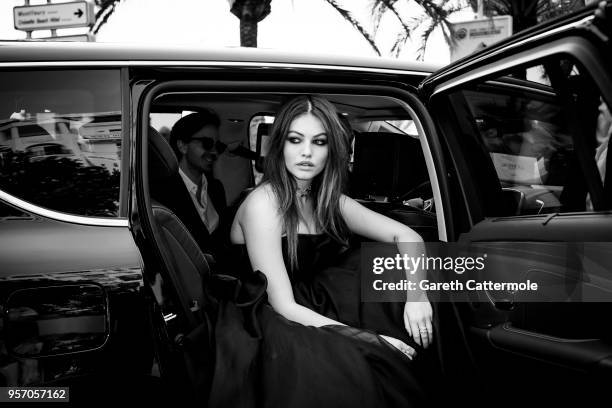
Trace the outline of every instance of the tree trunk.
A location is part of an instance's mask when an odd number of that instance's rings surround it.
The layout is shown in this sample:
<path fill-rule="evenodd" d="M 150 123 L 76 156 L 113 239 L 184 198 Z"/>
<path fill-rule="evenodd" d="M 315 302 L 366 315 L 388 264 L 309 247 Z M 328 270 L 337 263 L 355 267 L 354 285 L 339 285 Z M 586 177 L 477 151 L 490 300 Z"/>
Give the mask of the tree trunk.
<path fill-rule="evenodd" d="M 246 47 L 257 47 L 257 41 L 258 23 L 264 19 L 271 11 L 271 0 L 234 0 L 230 2 L 230 10 L 240 21 L 240 38 L 241 46 Z"/>
<path fill-rule="evenodd" d="M 258 25 L 256 21 L 242 19 L 240 22 L 240 43 L 241 47 L 257 47 Z"/>
<path fill-rule="evenodd" d="M 517 33 L 531 27 L 537 25 L 538 21 L 537 15 L 538 7 L 537 8 L 538 2 L 533 0 L 510 0 L 510 13 L 513 19 L 513 32 Z"/>

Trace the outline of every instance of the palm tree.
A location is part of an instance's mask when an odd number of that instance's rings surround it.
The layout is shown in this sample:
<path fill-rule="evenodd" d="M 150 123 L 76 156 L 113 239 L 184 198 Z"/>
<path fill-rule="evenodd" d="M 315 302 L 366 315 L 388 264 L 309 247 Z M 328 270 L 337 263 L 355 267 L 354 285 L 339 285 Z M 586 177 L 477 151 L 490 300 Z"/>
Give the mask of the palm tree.
<path fill-rule="evenodd" d="M 271 0 L 228 0 L 231 13 L 240 19 L 240 45 L 243 47 L 257 47 L 258 23 L 268 16 L 271 11 Z"/>
<path fill-rule="evenodd" d="M 240 19 L 240 45 L 244 47 L 257 47 L 257 39 L 258 23 L 268 16 L 271 10 L 271 0 L 228 0 L 231 12 Z M 98 9 L 95 16 L 95 23 L 89 31 L 95 35 L 108 20 L 115 10 L 116 6 L 121 0 L 95 0 L 95 4 Z"/>

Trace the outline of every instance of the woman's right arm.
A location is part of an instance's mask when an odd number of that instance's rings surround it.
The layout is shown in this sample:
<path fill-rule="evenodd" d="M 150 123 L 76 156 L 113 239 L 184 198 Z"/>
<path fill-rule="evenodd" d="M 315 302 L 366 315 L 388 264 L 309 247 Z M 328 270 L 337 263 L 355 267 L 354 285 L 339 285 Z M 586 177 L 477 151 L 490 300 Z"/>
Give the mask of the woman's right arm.
<path fill-rule="evenodd" d="M 295 302 L 291 285 L 283 259 L 282 250 L 282 224 L 276 201 L 271 192 L 265 188 L 259 188 L 249 195 L 243 206 L 243 210 L 239 215 L 239 223 L 246 245 L 252 269 L 262 271 L 266 277 L 268 282 L 267 293 L 270 304 L 277 312 L 287 319 L 304 325 L 319 327 L 326 325 L 345 325 L 339 322 L 324 316 Z M 416 351 L 400 340 L 387 336 L 381 336 L 411 359 Z"/>
<path fill-rule="evenodd" d="M 286 318 L 304 325 L 319 327 L 325 325 L 341 325 L 341 323 L 326 317 L 296 303 L 293 294 L 292 288 L 283 259 L 282 250 L 282 222 L 275 199 L 271 191 L 264 186 L 251 193 L 245 202 L 243 210 L 239 218 L 239 224 L 243 234 L 252 268 L 261 271 L 266 276 L 268 283 L 267 292 L 269 302 L 275 310 Z"/>

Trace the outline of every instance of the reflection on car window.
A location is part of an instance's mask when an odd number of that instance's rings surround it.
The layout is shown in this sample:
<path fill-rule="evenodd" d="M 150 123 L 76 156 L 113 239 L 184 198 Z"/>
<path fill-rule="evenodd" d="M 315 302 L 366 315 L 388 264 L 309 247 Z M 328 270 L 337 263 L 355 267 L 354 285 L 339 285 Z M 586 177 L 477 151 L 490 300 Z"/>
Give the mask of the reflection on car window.
<path fill-rule="evenodd" d="M 47 208 L 77 215 L 114 217 L 118 215 L 122 129 L 121 124 L 120 84 L 118 71 L 69 71 L 3 72 L 0 81 L 0 189 L 28 202 Z"/>
<path fill-rule="evenodd" d="M 384 132 L 400 134 L 406 134 L 414 137 L 418 137 L 418 132 L 415 124 L 413 120 L 401 119 L 389 119 L 387 120 L 378 120 L 356 121 L 354 125 L 355 130 L 363 132 Z"/>
<path fill-rule="evenodd" d="M 502 200 L 509 200 L 513 203 L 497 202 L 497 214 L 512 215 L 535 214 L 586 210 L 587 183 L 584 163 L 593 159 L 595 146 L 595 128 L 599 95 L 596 87 L 586 71 L 570 60 L 556 57 L 534 66 L 520 69 L 499 78 L 478 84 L 455 95 L 463 97 L 471 122 L 483 149 L 487 152 L 503 191 Z M 576 146 L 576 140 L 580 140 L 585 146 Z M 506 210 L 499 212 L 503 206 Z"/>

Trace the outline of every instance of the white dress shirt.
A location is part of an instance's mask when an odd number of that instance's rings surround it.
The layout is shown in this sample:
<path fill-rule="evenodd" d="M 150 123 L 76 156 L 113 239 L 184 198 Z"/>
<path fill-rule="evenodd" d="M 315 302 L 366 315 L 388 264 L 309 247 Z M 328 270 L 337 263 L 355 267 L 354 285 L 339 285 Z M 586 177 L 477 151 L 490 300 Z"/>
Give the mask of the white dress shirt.
<path fill-rule="evenodd" d="M 211 233 L 218 227 L 219 221 L 219 216 L 211 200 L 207 190 L 208 182 L 205 174 L 202 174 L 201 179 L 200 186 L 196 185 L 179 167 L 179 172 L 184 183 L 188 190 L 196 208 L 209 233 Z M 201 189 L 200 193 L 198 198 L 198 189 Z"/>

